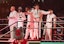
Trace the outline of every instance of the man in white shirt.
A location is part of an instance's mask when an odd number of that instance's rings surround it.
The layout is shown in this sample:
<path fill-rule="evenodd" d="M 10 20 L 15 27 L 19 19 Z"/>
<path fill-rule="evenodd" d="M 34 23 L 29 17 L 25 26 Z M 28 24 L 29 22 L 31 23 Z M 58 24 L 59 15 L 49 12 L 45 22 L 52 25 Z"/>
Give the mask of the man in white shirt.
<path fill-rule="evenodd" d="M 41 10 L 39 9 L 39 5 L 35 5 L 34 8 L 34 10 L 33 8 L 31 12 L 33 13 L 34 19 L 34 38 L 38 38 L 37 39 L 39 38 L 38 32 L 39 26 L 38 26 L 40 15 Z M 40 34 L 40 36 L 41 36 L 41 35 Z"/>
<path fill-rule="evenodd" d="M 24 9 L 26 10 L 27 20 L 27 24 L 25 37 L 24 39 L 27 39 L 30 34 L 30 39 L 33 40 L 34 38 L 34 34 L 33 36 L 34 32 L 33 33 L 34 26 L 33 28 L 34 25 L 33 20 L 33 16 L 31 11 L 30 13 L 30 9 L 31 8 L 27 7 Z"/>
<path fill-rule="evenodd" d="M 23 28 L 24 23 L 23 25 L 24 21 L 25 20 L 26 20 L 25 14 L 22 12 L 22 7 L 19 7 L 18 10 L 18 17 L 17 15 L 18 19 L 17 17 L 18 21 L 18 28 L 22 27 Z"/>
<path fill-rule="evenodd" d="M 49 14 L 51 12 L 49 11 L 40 10 L 39 8 L 39 5 L 37 3 L 34 7 L 34 10 L 33 8 L 31 12 L 33 13 L 34 19 L 34 38 L 38 37 L 37 38 L 37 39 L 40 38 L 41 38 L 41 26 L 42 18 L 44 14 Z"/>
<path fill-rule="evenodd" d="M 46 28 L 45 35 L 46 33 L 45 38 L 45 40 L 50 39 L 48 40 L 52 40 L 52 24 L 54 28 L 55 26 L 56 28 L 56 16 L 53 12 L 53 10 L 49 10 L 50 12 L 51 13 L 47 15 L 46 24 Z M 53 20 L 53 24 L 52 22 Z"/>
<path fill-rule="evenodd" d="M 9 41 L 14 41 L 14 34 L 13 29 L 15 25 L 16 27 L 16 23 L 14 22 L 17 22 L 17 18 L 16 17 L 17 13 L 15 9 L 15 6 L 11 6 L 10 11 L 11 11 L 9 17 L 8 16 L 9 22 L 10 30 L 11 32 L 10 33 L 11 39 L 10 37 Z"/>

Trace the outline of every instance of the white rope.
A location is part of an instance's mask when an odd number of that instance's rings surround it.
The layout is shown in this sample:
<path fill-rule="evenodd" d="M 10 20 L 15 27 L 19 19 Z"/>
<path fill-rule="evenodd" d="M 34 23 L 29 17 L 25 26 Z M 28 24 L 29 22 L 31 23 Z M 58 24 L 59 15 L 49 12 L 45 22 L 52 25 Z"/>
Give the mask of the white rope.
<path fill-rule="evenodd" d="M 8 26 L 4 27 L 4 28 L 0 30 L 1 31 L 9 27 L 10 26 Z M 10 25 L 11 26 L 16 23 L 18 22 L 16 22 Z"/>
<path fill-rule="evenodd" d="M 8 32 L 0 36 L 0 38 L 11 32 L 12 31 L 8 31 Z M 64 28 L 64 27 L 59 24 L 59 23 L 57 24 L 62 27 L 56 27 L 57 28 Z M 9 26 L 6 26 L 6 27 L 0 30 L 1 31 L 9 27 Z M 14 24 L 18 22 L 16 22 L 10 25 L 10 26 Z M 56 21 L 59 22 L 64 22 L 64 21 Z M 45 22 L 47 21 L 43 21 L 41 22 Z M 0 19 L 3 20 L 4 20 L 4 19 Z M 62 18 L 64 18 L 63 16 Z M 28 22 L 30 22 L 29 20 Z M 7 19 L 5 19 L 5 20 L 6 20 Z M 53 21 L 52 20 L 52 22 L 53 22 Z M 49 23 L 49 22 L 48 21 L 48 23 Z M 26 28 L 26 27 L 25 26 L 25 28 Z M 54 27 L 53 26 L 53 28 L 54 28 Z"/>

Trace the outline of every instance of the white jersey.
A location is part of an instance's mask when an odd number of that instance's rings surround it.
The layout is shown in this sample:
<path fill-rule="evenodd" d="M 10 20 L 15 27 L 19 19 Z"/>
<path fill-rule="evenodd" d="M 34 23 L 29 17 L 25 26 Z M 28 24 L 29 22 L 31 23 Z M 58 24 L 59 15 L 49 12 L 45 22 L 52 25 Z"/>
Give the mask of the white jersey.
<path fill-rule="evenodd" d="M 38 10 L 34 9 L 30 12 L 32 12 L 34 17 L 37 18 L 41 17 L 40 16 L 40 14 L 41 10 Z"/>
<path fill-rule="evenodd" d="M 18 20 L 22 21 L 26 20 L 25 14 L 22 12 L 18 13 L 18 14 L 17 18 L 18 16 Z"/>
<path fill-rule="evenodd" d="M 51 25 L 52 27 L 52 20 L 55 21 L 56 21 L 55 16 L 56 18 L 55 14 L 50 14 L 52 15 L 48 14 L 47 17 L 46 21 L 46 25 L 49 26 Z"/>
<path fill-rule="evenodd" d="M 11 11 L 9 17 L 14 17 L 13 19 L 11 18 L 9 20 L 9 25 L 10 25 L 16 22 L 18 20 L 16 18 L 17 12 L 15 11 L 12 12 Z"/>
<path fill-rule="evenodd" d="M 20 14 L 19 12 L 17 17 L 18 23 L 18 28 L 21 27 L 23 27 L 23 21 L 27 19 L 26 18 L 24 14 L 25 13 L 20 12 Z"/>

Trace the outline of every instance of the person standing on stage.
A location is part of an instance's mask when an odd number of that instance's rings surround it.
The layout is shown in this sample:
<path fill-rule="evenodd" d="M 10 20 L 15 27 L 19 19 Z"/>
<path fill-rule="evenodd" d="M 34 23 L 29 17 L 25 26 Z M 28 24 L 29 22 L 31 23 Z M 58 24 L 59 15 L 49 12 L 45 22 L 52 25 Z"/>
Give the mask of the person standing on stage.
<path fill-rule="evenodd" d="M 11 30 L 10 34 L 11 38 L 10 37 L 9 41 L 14 41 L 14 34 L 13 29 L 15 25 L 16 27 L 16 23 L 15 22 L 17 21 L 16 17 L 17 13 L 15 9 L 15 6 L 11 6 L 10 11 L 11 11 L 8 18 L 9 20 L 10 32 Z"/>
<path fill-rule="evenodd" d="M 22 27 L 23 28 L 24 19 L 25 21 L 26 19 L 25 15 L 22 11 L 22 7 L 18 7 L 18 17 L 17 15 L 18 19 L 19 22 L 18 23 L 18 28 Z"/>
<path fill-rule="evenodd" d="M 26 30 L 25 39 L 27 39 L 30 34 L 30 39 L 33 40 L 34 39 L 33 34 L 34 34 L 33 30 L 34 28 L 33 17 L 32 13 L 29 7 L 26 7 L 25 10 L 26 10 L 27 20 L 27 26 Z"/>
<path fill-rule="evenodd" d="M 48 10 L 51 12 L 47 15 L 46 24 L 46 28 L 45 32 L 46 36 L 45 34 L 45 40 L 50 39 L 48 40 L 52 40 L 52 20 L 53 22 L 53 27 L 56 27 L 56 16 L 53 12 L 53 10 Z"/>
<path fill-rule="evenodd" d="M 35 5 L 33 10 L 31 12 L 33 13 L 34 19 L 34 38 L 38 38 L 36 39 L 40 38 L 38 36 L 38 28 L 39 30 L 38 26 L 40 15 L 41 10 L 39 9 L 39 5 Z M 41 28 L 41 27 L 40 26 L 40 28 Z M 41 35 L 40 34 L 40 36 L 41 36 Z"/>
<path fill-rule="evenodd" d="M 37 4 L 33 7 L 35 8 L 30 11 L 33 13 L 34 19 L 34 38 L 38 37 L 37 38 L 37 39 L 41 38 L 41 24 L 43 15 L 49 14 L 51 12 L 49 11 L 40 10 L 39 5 Z"/>

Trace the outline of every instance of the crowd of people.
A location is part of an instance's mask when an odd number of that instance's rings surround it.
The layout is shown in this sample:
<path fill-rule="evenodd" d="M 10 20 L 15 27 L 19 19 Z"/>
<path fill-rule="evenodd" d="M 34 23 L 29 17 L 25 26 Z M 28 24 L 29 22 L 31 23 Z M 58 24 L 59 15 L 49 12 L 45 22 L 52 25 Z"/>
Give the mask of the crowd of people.
<path fill-rule="evenodd" d="M 9 41 L 13 41 L 13 40 L 16 40 L 14 39 L 14 31 L 13 30 L 14 30 L 14 27 L 16 26 L 18 30 L 21 27 L 23 28 L 24 22 L 27 19 L 26 32 L 25 33 L 24 39 L 28 39 L 28 36 L 31 40 L 37 39 L 38 40 L 39 38 L 41 38 L 41 25 L 43 25 L 41 23 L 42 22 L 42 16 L 44 18 L 43 15 L 47 15 L 46 23 L 45 26 L 46 28 L 44 29 L 44 33 L 45 33 L 45 40 L 52 40 L 52 19 L 53 19 L 53 27 L 56 27 L 56 15 L 53 13 L 53 10 L 50 9 L 50 10 L 47 11 L 42 10 L 39 8 L 39 5 L 37 4 L 33 6 L 33 8 L 26 7 L 25 9 L 26 12 L 22 12 L 22 7 L 20 7 L 18 8 L 18 12 L 15 10 L 15 6 L 11 6 L 10 11 L 11 11 L 8 18 L 9 19 L 9 26 L 10 26 L 10 30 L 11 32 L 10 32 L 10 36 L 12 37 L 9 39 Z M 27 15 L 27 18 L 26 18 L 26 15 Z M 18 20 L 19 22 L 17 22 Z M 16 22 L 17 22 L 17 23 Z"/>

